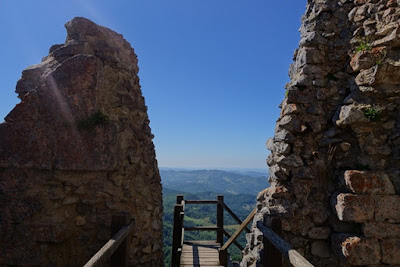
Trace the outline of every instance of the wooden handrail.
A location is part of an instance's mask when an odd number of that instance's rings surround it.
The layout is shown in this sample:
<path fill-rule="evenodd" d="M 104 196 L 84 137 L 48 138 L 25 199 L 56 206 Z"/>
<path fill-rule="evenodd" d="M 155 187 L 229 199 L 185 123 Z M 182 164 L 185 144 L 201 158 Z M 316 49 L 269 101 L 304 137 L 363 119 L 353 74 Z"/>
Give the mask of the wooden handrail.
<path fill-rule="evenodd" d="M 235 219 L 238 223 L 240 225 L 243 223 L 233 212 L 225 203 L 223 203 L 225 210 L 229 212 L 228 213 L 233 217 L 231 218 Z M 245 230 L 249 233 L 251 232 L 247 227 L 246 225 Z"/>
<path fill-rule="evenodd" d="M 236 228 L 236 230 L 230 239 L 222 246 L 221 250 L 227 250 L 229 247 L 233 242 L 240 234 L 244 229 L 250 222 L 253 218 L 255 214 L 256 210 L 256 208 L 253 209 L 253 210 L 243 222 L 237 230 Z"/>
<path fill-rule="evenodd" d="M 242 251 L 245 249 L 235 240 L 232 242 Z M 232 237 L 231 236 L 225 229 L 224 231 L 224 235 L 228 237 L 228 239 Z"/>
<path fill-rule="evenodd" d="M 217 200 L 186 200 L 186 204 L 217 204 L 220 202 Z"/>
<path fill-rule="evenodd" d="M 292 249 L 292 247 L 270 228 L 260 221 L 257 221 L 257 228 L 262 232 L 264 237 L 268 239 L 282 254 L 294 267 L 315 267 L 299 253 L 296 250 Z M 264 267 L 277 266 L 277 264 L 271 265 L 265 262 L 269 259 L 264 259 L 265 263 L 264 262 Z"/>
<path fill-rule="evenodd" d="M 220 264 L 224 266 L 227 266 L 228 262 L 228 253 L 227 251 L 229 247 L 236 239 L 244 229 L 250 222 L 253 218 L 255 214 L 256 210 L 256 208 L 255 207 L 252 211 L 239 227 L 224 245 L 220 248 L 219 253 Z"/>
<path fill-rule="evenodd" d="M 130 219 L 130 213 L 124 213 L 122 214 L 114 215 L 112 220 L 112 224 L 117 225 L 115 224 L 130 222 L 128 225 L 122 226 L 116 234 L 83 266 L 88 267 L 102 266 L 107 260 L 111 258 L 111 266 L 128 266 L 128 254 L 126 253 L 129 248 L 129 240 L 127 240 L 134 227 L 134 220 Z"/>

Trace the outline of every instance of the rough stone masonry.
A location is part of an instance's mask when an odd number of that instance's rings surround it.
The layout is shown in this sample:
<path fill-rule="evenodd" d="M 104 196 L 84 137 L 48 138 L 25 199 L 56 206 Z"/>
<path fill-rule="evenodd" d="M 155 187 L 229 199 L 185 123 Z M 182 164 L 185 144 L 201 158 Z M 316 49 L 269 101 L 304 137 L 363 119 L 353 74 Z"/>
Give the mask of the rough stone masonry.
<path fill-rule="evenodd" d="M 49 54 L 40 63 L 24 70 L 16 88 L 21 103 L 15 107 L 0 125 L 0 266 L 30 265 L 45 266 L 82 266 L 110 237 L 110 223 L 112 213 L 129 210 L 136 222 L 131 241 L 130 266 L 162 266 L 162 202 L 160 178 L 145 103 L 141 93 L 138 76 L 137 57 L 127 41 L 121 35 L 83 18 L 75 18 L 66 24 L 67 34 L 65 44 L 51 46 Z"/>
<path fill-rule="evenodd" d="M 308 0 L 306 11 L 302 18 L 301 39 L 289 72 L 291 80 L 286 86 L 287 94 L 281 105 L 281 115 L 277 122 L 275 136 L 267 141 L 267 148 L 272 151 L 267 160 L 269 166 L 271 186 L 258 195 L 257 214 L 254 220 L 252 233 L 247 236 L 248 241 L 241 266 L 256 266 L 262 254 L 262 234 L 255 226 L 255 221 L 262 220 L 265 215 L 281 218 L 284 239 L 316 266 L 400 266 L 400 0 Z"/>

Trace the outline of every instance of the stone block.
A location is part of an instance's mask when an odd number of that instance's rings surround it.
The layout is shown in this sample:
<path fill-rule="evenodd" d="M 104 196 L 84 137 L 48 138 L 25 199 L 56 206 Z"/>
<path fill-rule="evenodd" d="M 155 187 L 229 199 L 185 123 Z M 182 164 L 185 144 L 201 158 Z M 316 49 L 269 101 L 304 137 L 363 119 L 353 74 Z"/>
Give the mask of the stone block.
<path fill-rule="evenodd" d="M 396 224 L 381 222 L 371 222 L 363 224 L 363 225 L 362 229 L 364 236 L 369 237 L 384 238 L 389 237 L 400 237 L 400 224 Z"/>
<path fill-rule="evenodd" d="M 328 243 L 325 241 L 318 240 L 320 241 L 316 241 L 311 244 L 311 252 L 312 254 L 321 258 L 329 258 L 331 255 L 331 249 L 329 243 Z"/>
<path fill-rule="evenodd" d="M 398 266 L 400 263 L 400 239 L 385 239 L 387 240 L 383 240 L 380 242 L 382 251 L 382 262 L 388 264 L 393 265 L 397 264 Z"/>
<path fill-rule="evenodd" d="M 300 109 L 299 105 L 295 104 L 287 104 L 283 105 L 281 112 L 281 116 L 283 116 L 293 114 L 299 113 Z"/>
<path fill-rule="evenodd" d="M 400 195 L 381 195 L 379 196 L 373 196 L 373 197 L 375 201 L 375 221 L 399 222 L 400 222 Z"/>
<path fill-rule="evenodd" d="M 393 185 L 387 174 L 383 172 L 369 171 L 347 170 L 344 175 L 346 184 L 350 190 L 354 193 L 359 194 L 395 194 L 395 190 Z"/>
<path fill-rule="evenodd" d="M 368 122 L 368 119 L 364 116 L 364 112 L 359 108 L 353 105 L 347 105 L 341 107 L 339 115 L 339 119 L 335 122 L 337 126 L 342 126 L 360 123 L 364 122 Z"/>
<path fill-rule="evenodd" d="M 54 225 L 48 224 L 29 224 L 20 228 L 24 229 L 27 233 L 30 233 L 29 238 L 34 241 L 42 242 L 59 243 L 63 242 L 71 236 L 71 232 L 68 230 L 67 225 L 63 224 Z"/>
<path fill-rule="evenodd" d="M 355 0 L 354 3 L 356 5 L 363 5 L 368 1 L 366 0 Z"/>
<path fill-rule="evenodd" d="M 359 266 L 376 264 L 380 264 L 381 255 L 381 251 L 380 245 L 377 239 L 373 238 L 366 238 L 357 236 L 353 236 L 346 234 L 336 234 L 332 236 L 332 246 L 337 256 L 343 261 L 352 265 Z"/>
<path fill-rule="evenodd" d="M 330 232 L 331 232 L 329 227 L 314 227 L 308 231 L 308 235 L 310 238 L 317 239 L 326 239 L 330 236 Z"/>
<path fill-rule="evenodd" d="M 346 193 L 342 193 L 337 196 L 337 202 L 335 206 L 337 214 L 339 219 L 343 221 L 366 222 L 372 220 L 374 216 L 374 200 L 370 196 L 364 195 L 357 195 Z"/>
<path fill-rule="evenodd" d="M 354 71 L 358 71 L 362 69 L 368 69 L 375 65 L 376 64 L 375 61 L 376 61 L 373 56 L 368 53 L 363 52 L 365 51 L 359 51 L 361 52 L 357 52 L 352 58 L 350 64 L 352 68 Z"/>
<path fill-rule="evenodd" d="M 300 156 L 293 154 L 292 155 L 285 157 L 287 156 L 282 156 L 277 159 L 277 163 L 280 164 L 291 167 L 300 167 L 304 165 L 304 164 Z"/>

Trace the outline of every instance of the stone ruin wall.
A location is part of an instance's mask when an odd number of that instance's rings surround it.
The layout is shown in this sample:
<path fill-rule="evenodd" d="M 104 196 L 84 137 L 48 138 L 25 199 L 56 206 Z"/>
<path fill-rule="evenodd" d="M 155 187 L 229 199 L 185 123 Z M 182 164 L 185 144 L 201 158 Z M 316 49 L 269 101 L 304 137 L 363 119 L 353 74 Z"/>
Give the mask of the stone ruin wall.
<path fill-rule="evenodd" d="M 302 20 L 300 44 L 294 55 L 294 61 L 289 70 L 290 82 L 286 85 L 287 94 L 281 105 L 281 115 L 277 122 L 274 138 L 267 140 L 267 148 L 272 151 L 267 160 L 269 166 L 271 186 L 258 195 L 257 214 L 254 220 L 252 233 L 247 236 L 248 241 L 241 266 L 255 266 L 262 250 L 261 232 L 254 227 L 256 221 L 262 220 L 265 214 L 281 217 L 284 239 L 316 266 L 367 266 L 400 265 L 400 1 L 388 0 L 357 0 L 353 1 L 309 0 Z"/>
<path fill-rule="evenodd" d="M 65 25 L 68 33 L 65 44 L 52 46 L 49 53 L 40 64 L 29 67 L 23 71 L 22 78 L 18 81 L 16 90 L 21 100 L 0 125 L 0 266 L 18 265 L 55 266 L 82 266 L 110 237 L 111 214 L 121 211 L 130 211 L 135 222 L 131 243 L 130 262 L 131 266 L 162 266 L 162 203 L 160 179 L 146 107 L 139 84 L 137 58 L 129 44 L 121 35 L 83 18 L 75 18 Z"/>

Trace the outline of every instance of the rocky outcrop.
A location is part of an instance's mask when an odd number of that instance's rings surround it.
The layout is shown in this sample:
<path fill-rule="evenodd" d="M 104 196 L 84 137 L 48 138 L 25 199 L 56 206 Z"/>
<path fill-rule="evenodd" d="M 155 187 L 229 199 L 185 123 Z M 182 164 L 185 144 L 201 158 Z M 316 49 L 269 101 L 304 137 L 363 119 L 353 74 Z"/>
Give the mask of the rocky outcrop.
<path fill-rule="evenodd" d="M 38 64 L 24 70 L 16 88 L 21 103 L 13 109 L 0 127 L 0 265 L 81 266 L 110 238 L 109 228 L 112 214 L 121 211 L 130 211 L 136 222 L 131 242 L 130 260 L 131 266 L 162 266 L 162 209 L 161 186 L 146 106 L 139 85 L 137 57 L 127 41 L 119 34 L 83 18 L 75 18 L 66 24 L 67 38 L 64 44 L 51 46 L 49 55 Z"/>
<path fill-rule="evenodd" d="M 275 136 L 266 143 L 271 152 L 267 160 L 269 166 L 271 186 L 258 195 L 258 211 L 254 221 L 263 220 L 264 215 L 281 217 L 284 239 L 316 266 L 364 266 L 384 264 L 400 265 L 400 238 L 398 230 L 400 219 L 400 34 L 400 1 L 359 0 L 351 1 L 309 0 L 302 20 L 300 44 L 294 55 L 294 61 L 289 70 L 290 82 L 286 85 L 287 95 L 281 105 L 281 115 L 277 122 Z M 247 236 L 248 240 L 241 266 L 255 266 L 262 250 L 261 234 L 253 224 L 253 232 Z"/>

